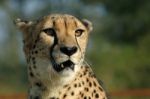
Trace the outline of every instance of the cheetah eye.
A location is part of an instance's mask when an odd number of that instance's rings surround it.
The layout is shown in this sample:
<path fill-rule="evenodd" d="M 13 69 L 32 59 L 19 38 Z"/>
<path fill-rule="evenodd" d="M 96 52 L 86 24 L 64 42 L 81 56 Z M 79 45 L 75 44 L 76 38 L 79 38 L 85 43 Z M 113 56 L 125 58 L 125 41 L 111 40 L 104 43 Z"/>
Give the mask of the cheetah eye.
<path fill-rule="evenodd" d="M 78 37 L 82 35 L 84 31 L 83 29 L 77 29 L 75 32 L 75 36 Z"/>
<path fill-rule="evenodd" d="M 55 30 L 52 28 L 46 28 L 48 29 L 43 29 L 42 31 L 51 36 L 54 36 L 55 34 Z"/>

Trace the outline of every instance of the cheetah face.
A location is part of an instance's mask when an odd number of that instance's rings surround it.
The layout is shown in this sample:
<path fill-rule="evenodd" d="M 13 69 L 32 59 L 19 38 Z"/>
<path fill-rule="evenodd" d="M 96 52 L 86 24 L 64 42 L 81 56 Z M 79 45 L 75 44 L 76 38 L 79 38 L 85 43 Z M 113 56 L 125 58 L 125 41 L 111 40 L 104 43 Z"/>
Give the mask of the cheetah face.
<path fill-rule="evenodd" d="M 91 23 L 89 21 L 85 20 L 81 21 L 74 17 L 70 15 L 48 15 L 39 20 L 34 22 L 28 21 L 23 21 L 19 19 L 17 20 L 16 21 L 17 26 L 23 31 L 23 35 L 25 43 L 24 42 L 24 47 L 25 55 L 28 56 L 33 52 L 37 51 L 36 55 L 34 56 L 37 58 L 48 60 L 52 67 L 56 72 L 60 72 L 66 69 L 68 70 L 69 69 L 73 71 L 77 68 L 74 66 L 78 66 L 81 65 L 84 59 L 84 56 L 88 38 L 89 33 L 92 29 Z"/>

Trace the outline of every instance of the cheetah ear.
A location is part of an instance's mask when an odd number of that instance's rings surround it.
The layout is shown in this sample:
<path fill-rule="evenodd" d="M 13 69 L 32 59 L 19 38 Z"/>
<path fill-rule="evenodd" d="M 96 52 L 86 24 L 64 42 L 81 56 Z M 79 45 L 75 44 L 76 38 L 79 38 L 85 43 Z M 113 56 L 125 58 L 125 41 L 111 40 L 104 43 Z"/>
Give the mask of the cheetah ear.
<path fill-rule="evenodd" d="M 24 47 L 24 51 L 26 52 L 30 51 L 27 49 L 30 49 L 32 45 L 31 43 L 32 41 L 32 34 L 31 30 L 33 26 L 33 22 L 31 21 L 25 21 L 18 18 L 18 19 L 15 20 L 14 23 L 21 31 L 23 33 Z"/>
<path fill-rule="evenodd" d="M 23 36 L 24 40 L 25 40 L 30 37 L 32 36 L 30 35 L 32 35 L 30 31 L 31 31 L 31 26 L 32 28 L 33 22 L 32 21 L 28 21 L 22 20 L 18 18 L 18 19 L 15 20 L 14 23 L 23 33 Z"/>
<path fill-rule="evenodd" d="M 18 18 L 18 19 L 15 20 L 14 23 L 22 32 L 27 32 L 25 31 L 29 29 L 28 28 L 34 23 L 31 21 L 22 20 Z"/>
<path fill-rule="evenodd" d="M 92 23 L 86 19 L 83 19 L 82 22 L 85 26 L 90 33 L 93 29 Z"/>

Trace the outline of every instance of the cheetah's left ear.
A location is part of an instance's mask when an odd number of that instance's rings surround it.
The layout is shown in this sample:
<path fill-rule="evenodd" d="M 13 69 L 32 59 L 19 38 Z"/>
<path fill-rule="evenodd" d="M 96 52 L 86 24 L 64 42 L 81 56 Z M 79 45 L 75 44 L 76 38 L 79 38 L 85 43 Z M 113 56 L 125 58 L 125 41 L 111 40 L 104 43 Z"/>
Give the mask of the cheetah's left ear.
<path fill-rule="evenodd" d="M 93 29 L 92 23 L 89 21 L 85 19 L 83 19 L 82 22 L 85 26 L 90 33 Z"/>

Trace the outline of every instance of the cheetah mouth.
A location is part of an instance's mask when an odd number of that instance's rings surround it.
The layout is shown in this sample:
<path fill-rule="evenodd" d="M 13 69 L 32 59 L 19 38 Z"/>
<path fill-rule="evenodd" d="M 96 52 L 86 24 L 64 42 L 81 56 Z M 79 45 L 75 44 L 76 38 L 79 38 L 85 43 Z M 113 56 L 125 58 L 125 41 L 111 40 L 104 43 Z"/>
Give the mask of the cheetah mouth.
<path fill-rule="evenodd" d="M 59 72 L 67 68 L 71 68 L 69 69 L 74 70 L 74 66 L 75 64 L 70 60 L 68 60 L 63 62 L 59 64 L 56 64 L 58 63 L 53 64 L 53 68 L 58 72 Z"/>
<path fill-rule="evenodd" d="M 64 70 L 65 69 L 71 69 L 73 72 L 74 70 L 75 63 L 73 62 L 69 59 L 63 62 L 58 64 L 52 54 L 53 49 L 56 44 L 56 40 L 54 43 L 54 44 L 50 49 L 50 60 L 55 71 L 60 72 Z"/>

